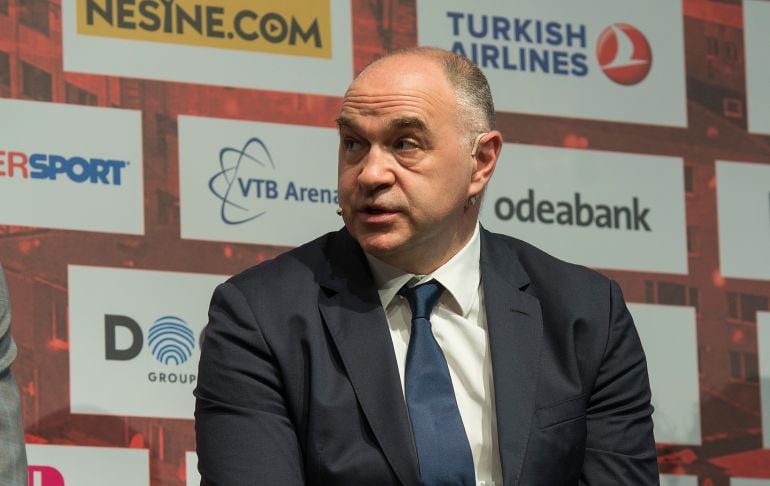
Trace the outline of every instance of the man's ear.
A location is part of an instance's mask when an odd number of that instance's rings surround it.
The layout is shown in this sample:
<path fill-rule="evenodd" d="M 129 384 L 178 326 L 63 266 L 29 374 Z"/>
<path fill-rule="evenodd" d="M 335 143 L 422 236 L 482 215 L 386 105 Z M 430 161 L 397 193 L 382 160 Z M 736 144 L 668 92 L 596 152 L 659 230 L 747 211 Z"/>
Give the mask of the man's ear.
<path fill-rule="evenodd" d="M 476 145 L 476 149 L 473 155 L 475 166 L 473 171 L 469 188 L 469 197 L 479 195 L 487 184 L 493 173 L 502 147 L 502 134 L 496 130 L 492 130 L 481 135 Z"/>

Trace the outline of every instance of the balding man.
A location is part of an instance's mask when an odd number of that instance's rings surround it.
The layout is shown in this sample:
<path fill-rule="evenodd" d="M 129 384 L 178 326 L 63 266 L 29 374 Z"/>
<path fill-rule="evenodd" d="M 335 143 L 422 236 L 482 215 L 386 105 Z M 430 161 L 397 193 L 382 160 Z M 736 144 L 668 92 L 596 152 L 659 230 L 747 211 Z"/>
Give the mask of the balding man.
<path fill-rule="evenodd" d="M 658 483 L 647 370 L 641 344 L 617 284 L 588 269 L 562 262 L 519 240 L 487 232 L 478 223 L 480 200 L 493 173 L 503 142 L 495 128 L 492 98 L 485 76 L 467 59 L 439 49 L 418 48 L 394 52 L 372 63 L 357 76 L 345 94 L 339 117 L 338 190 L 345 227 L 235 276 L 215 291 L 204 341 L 196 395 L 196 426 L 199 467 L 204 485 L 288 484 L 645 485 Z"/>

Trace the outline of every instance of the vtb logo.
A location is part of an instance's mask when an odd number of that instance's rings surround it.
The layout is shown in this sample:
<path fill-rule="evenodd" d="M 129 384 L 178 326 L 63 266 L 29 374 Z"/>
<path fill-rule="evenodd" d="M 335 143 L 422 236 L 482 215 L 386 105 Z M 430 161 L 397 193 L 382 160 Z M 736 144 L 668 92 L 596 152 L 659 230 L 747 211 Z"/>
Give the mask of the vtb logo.
<path fill-rule="evenodd" d="M 55 468 L 48 466 L 28 466 L 28 486 L 65 486 L 65 482 L 61 473 Z"/>
<path fill-rule="evenodd" d="M 277 181 L 265 178 L 265 174 L 272 174 L 276 168 L 270 152 L 264 142 L 258 138 L 254 137 L 246 142 L 242 148 L 226 147 L 220 150 L 219 157 L 220 170 L 209 181 L 209 189 L 221 201 L 220 210 L 220 215 L 223 222 L 229 225 L 236 225 L 248 222 L 257 218 L 266 213 L 262 199 L 276 199 L 278 196 Z"/>
<path fill-rule="evenodd" d="M 596 51 L 598 61 L 605 75 L 614 82 L 626 86 L 638 84 L 644 80 L 650 71 L 652 63 L 652 52 L 649 44 L 643 33 L 634 26 L 624 23 L 616 23 L 604 29 L 598 38 Z"/>

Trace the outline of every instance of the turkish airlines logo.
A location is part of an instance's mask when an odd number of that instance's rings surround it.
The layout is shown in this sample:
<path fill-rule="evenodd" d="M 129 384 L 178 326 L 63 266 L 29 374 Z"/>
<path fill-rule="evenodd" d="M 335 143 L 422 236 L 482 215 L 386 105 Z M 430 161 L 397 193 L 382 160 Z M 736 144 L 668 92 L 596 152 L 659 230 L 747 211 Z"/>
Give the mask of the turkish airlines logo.
<path fill-rule="evenodd" d="M 637 84 L 643 81 L 649 73 L 652 63 L 652 54 L 650 46 L 644 34 L 634 26 L 624 23 L 616 23 L 606 28 L 600 35 L 597 42 L 597 55 L 598 61 L 603 71 L 608 78 L 619 84 L 628 86 Z"/>

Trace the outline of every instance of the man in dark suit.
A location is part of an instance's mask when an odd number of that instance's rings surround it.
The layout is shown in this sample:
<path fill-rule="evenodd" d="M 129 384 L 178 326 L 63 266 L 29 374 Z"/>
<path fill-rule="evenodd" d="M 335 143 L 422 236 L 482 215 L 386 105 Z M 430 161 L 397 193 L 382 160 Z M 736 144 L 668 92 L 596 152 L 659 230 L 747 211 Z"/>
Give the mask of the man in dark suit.
<path fill-rule="evenodd" d="M 640 342 L 617 284 L 596 273 L 558 260 L 521 241 L 485 231 L 478 226 L 479 200 L 493 172 L 503 141 L 495 129 L 491 95 L 484 75 L 468 60 L 439 49 L 419 48 L 392 53 L 365 68 L 346 92 L 340 113 L 339 196 L 345 227 L 237 275 L 215 290 L 204 339 L 196 393 L 196 426 L 199 467 L 204 485 L 309 484 L 649 485 L 658 483 L 647 370 Z"/>

